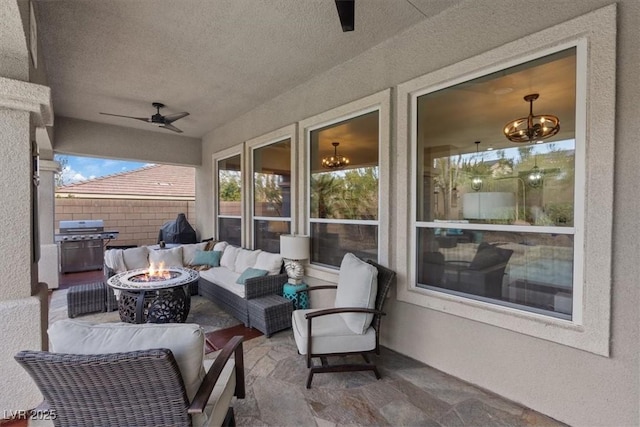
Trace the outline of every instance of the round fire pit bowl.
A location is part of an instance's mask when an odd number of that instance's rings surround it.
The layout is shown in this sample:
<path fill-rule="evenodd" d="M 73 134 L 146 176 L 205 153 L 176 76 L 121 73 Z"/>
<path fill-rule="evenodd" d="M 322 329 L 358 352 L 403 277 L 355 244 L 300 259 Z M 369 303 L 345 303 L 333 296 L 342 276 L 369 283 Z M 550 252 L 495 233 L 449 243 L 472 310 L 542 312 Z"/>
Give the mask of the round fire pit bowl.
<path fill-rule="evenodd" d="M 148 269 L 138 269 L 117 274 L 108 279 L 108 285 L 114 288 L 118 301 L 119 314 L 121 321 L 129 323 L 185 323 L 190 309 L 190 284 L 198 280 L 199 274 L 195 271 L 187 268 L 177 267 L 165 268 L 163 276 L 148 276 Z"/>

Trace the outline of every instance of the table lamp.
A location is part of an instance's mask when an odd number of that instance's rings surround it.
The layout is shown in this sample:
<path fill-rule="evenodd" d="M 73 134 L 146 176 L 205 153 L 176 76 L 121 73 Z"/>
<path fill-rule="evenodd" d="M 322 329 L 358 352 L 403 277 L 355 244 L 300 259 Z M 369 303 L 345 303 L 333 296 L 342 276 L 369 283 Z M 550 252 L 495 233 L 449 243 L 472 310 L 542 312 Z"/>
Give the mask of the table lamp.
<path fill-rule="evenodd" d="M 300 235 L 280 235 L 280 254 L 285 260 L 285 269 L 289 278 L 288 283 L 296 285 L 302 283 L 302 279 L 304 275 L 304 266 L 298 261 L 308 259 L 310 256 L 310 252 L 309 237 Z"/>

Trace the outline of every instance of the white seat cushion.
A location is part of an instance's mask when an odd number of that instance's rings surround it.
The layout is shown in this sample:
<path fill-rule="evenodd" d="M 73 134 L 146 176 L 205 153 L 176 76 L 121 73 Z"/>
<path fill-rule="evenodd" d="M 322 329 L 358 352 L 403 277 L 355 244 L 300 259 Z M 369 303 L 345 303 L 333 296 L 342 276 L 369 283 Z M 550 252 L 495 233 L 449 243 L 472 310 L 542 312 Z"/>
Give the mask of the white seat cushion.
<path fill-rule="evenodd" d="M 192 422 L 194 426 L 221 426 L 226 415 L 227 411 L 231 404 L 236 385 L 235 368 L 235 364 L 233 356 L 225 365 L 206 405 L 204 414 L 196 414 L 192 416 Z M 206 359 L 203 364 L 207 373 L 215 360 Z"/>
<path fill-rule="evenodd" d="M 370 308 L 375 308 L 375 303 L 377 291 L 377 269 L 373 266 L 361 260 L 351 253 L 347 253 L 343 258 L 340 269 L 335 301 L 335 308 L 347 307 Z M 343 313 L 341 315 L 345 321 L 346 325 L 354 332 L 358 334 L 364 333 L 369 327 L 373 318 L 373 314 L 357 313 Z"/>
<path fill-rule="evenodd" d="M 312 353 L 319 354 L 369 351 L 375 349 L 376 345 L 376 339 L 374 327 L 369 327 L 364 334 L 358 334 L 353 332 L 347 325 L 342 316 L 338 314 L 315 317 L 312 322 L 312 332 L 313 342 Z M 305 319 L 305 314 L 319 310 L 315 309 L 308 309 L 304 310 L 295 310 L 292 315 L 292 327 L 296 344 L 300 354 L 306 354 L 308 337 L 307 330 L 307 319 Z"/>
<path fill-rule="evenodd" d="M 178 245 L 178 247 L 167 249 L 149 250 L 149 263 L 153 263 L 156 267 L 162 262 L 166 268 L 171 267 L 183 267 L 183 258 L 182 247 Z"/>
<path fill-rule="evenodd" d="M 210 269 L 200 272 L 200 277 L 209 281 L 243 298 L 245 295 L 245 286 L 237 283 L 236 282 L 241 275 L 224 267 L 215 267 Z"/>
<path fill-rule="evenodd" d="M 200 250 L 203 251 L 207 247 L 207 242 L 203 242 L 199 243 L 193 244 L 188 244 L 182 245 L 182 253 L 183 259 L 182 261 L 184 266 L 193 265 L 193 261 L 195 256 L 196 250 Z"/>
<path fill-rule="evenodd" d="M 51 351 L 59 353 L 80 354 L 100 354 L 126 352 L 137 350 L 167 348 L 172 351 L 183 378 L 187 395 L 191 402 L 205 375 L 203 363 L 204 355 L 204 332 L 198 324 L 152 324 L 104 323 L 98 324 L 68 319 L 64 319 L 54 323 L 49 327 L 48 332 L 51 345 Z"/>

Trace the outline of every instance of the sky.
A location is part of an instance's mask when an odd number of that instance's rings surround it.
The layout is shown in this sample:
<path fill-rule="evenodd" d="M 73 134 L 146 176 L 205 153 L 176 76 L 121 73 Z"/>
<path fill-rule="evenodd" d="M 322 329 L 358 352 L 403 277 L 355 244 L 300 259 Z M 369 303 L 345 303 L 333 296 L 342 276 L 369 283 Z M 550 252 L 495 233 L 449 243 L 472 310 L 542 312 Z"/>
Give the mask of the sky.
<path fill-rule="evenodd" d="M 56 155 L 55 160 L 60 161 L 63 159 L 67 159 L 62 171 L 62 176 L 64 184 L 70 184 L 75 182 L 87 180 L 107 175 L 138 169 L 142 167 L 150 165 L 150 163 L 104 159 L 88 157 L 84 157 L 65 155 Z"/>

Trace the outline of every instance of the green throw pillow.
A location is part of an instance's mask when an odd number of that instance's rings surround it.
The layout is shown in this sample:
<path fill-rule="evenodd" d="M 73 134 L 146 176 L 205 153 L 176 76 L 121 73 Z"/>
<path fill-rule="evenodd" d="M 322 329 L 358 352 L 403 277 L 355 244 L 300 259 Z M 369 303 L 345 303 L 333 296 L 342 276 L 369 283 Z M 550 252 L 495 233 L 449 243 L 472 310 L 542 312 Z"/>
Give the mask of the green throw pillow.
<path fill-rule="evenodd" d="M 194 265 L 208 265 L 212 267 L 220 267 L 220 262 L 222 255 L 222 251 L 208 251 L 196 250 L 193 262 Z"/>
<path fill-rule="evenodd" d="M 237 284 L 245 285 L 247 279 L 252 278 L 266 276 L 268 272 L 267 270 L 258 269 L 252 268 L 247 268 L 240 276 L 236 281 Z"/>

